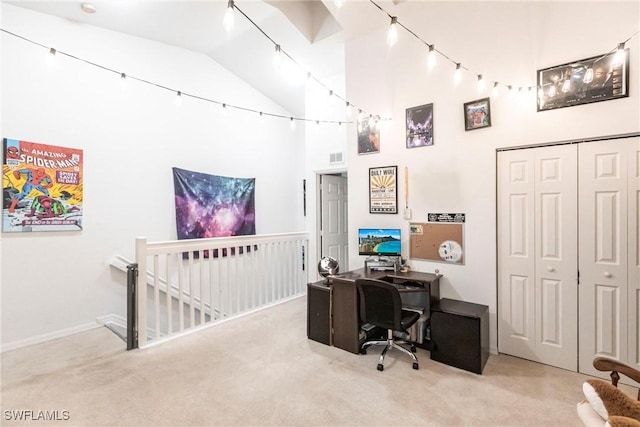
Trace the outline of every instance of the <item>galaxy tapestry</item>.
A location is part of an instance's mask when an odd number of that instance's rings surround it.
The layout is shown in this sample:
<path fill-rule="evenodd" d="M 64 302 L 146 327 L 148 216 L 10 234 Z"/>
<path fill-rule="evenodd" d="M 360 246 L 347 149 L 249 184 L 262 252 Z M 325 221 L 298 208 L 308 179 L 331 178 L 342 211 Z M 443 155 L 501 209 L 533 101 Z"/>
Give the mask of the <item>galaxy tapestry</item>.
<path fill-rule="evenodd" d="M 227 237 L 239 235 L 255 235 L 255 178 L 235 178 L 212 175 L 180 169 L 173 167 L 175 195 L 176 221 L 178 239 L 187 239 L 221 237 Z"/>

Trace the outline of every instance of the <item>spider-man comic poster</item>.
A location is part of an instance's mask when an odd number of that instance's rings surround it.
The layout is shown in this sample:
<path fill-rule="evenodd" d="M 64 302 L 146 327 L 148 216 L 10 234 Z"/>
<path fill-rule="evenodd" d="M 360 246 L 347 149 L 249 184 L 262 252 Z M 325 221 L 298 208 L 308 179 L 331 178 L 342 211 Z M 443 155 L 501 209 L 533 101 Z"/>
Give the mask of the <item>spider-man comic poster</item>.
<path fill-rule="evenodd" d="M 185 170 L 173 167 L 177 233 L 178 239 L 187 239 L 236 236 L 241 235 L 254 235 L 256 231 L 255 226 L 255 178 L 236 178 L 213 175 Z M 227 252 L 223 250 L 223 257 Z M 241 254 L 244 248 L 240 248 Z"/>
<path fill-rule="evenodd" d="M 73 231 L 82 229 L 83 197 L 83 179 L 82 174 L 83 150 L 5 138 L 3 142 L 4 161 L 3 166 L 3 195 L 2 232 Z"/>

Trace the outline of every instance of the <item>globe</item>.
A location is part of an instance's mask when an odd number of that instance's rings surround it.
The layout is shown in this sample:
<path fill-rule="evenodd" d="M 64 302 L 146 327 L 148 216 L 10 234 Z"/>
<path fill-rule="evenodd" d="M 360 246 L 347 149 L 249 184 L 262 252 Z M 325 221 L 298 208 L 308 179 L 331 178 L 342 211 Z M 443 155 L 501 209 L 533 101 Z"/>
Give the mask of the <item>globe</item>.
<path fill-rule="evenodd" d="M 339 271 L 339 267 L 338 262 L 334 257 L 326 256 L 321 258 L 318 264 L 318 272 L 322 277 L 326 277 L 330 275 L 336 275 Z"/>

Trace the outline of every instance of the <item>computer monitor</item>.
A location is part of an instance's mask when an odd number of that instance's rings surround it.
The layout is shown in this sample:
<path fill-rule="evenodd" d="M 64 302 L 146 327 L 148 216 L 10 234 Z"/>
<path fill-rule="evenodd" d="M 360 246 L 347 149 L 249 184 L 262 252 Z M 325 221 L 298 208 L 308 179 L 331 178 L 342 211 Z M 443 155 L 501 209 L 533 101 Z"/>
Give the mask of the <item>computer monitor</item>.
<path fill-rule="evenodd" d="M 401 230 L 396 228 L 360 228 L 358 231 L 358 239 L 359 255 L 376 256 L 374 255 L 397 256 L 401 256 Z"/>

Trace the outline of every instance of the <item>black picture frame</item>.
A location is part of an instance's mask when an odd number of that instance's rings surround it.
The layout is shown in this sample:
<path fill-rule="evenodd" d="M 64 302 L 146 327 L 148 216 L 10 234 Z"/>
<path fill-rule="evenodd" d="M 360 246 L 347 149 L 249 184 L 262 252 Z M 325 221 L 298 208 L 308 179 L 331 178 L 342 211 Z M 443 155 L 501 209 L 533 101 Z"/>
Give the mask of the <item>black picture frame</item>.
<path fill-rule="evenodd" d="M 397 166 L 386 166 L 382 167 L 369 168 L 369 212 L 373 214 L 398 214 L 397 175 Z"/>
<path fill-rule="evenodd" d="M 490 97 L 480 99 L 464 103 L 464 115 L 465 131 L 475 130 L 492 126 L 491 125 L 491 120 Z"/>
<path fill-rule="evenodd" d="M 406 109 L 405 123 L 406 127 L 406 147 L 407 149 L 419 147 L 430 146 L 434 145 L 434 133 L 433 112 L 434 110 L 433 103 L 431 103 Z"/>
<path fill-rule="evenodd" d="M 618 65 L 614 62 L 617 52 L 613 52 L 543 69 L 537 71 L 537 86 L 538 90 L 537 103 L 537 112 L 615 99 L 629 97 L 629 49 L 624 51 L 624 58 Z"/>

